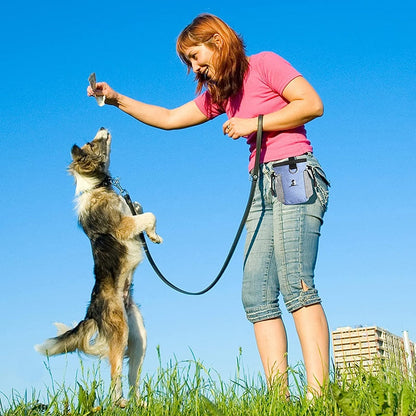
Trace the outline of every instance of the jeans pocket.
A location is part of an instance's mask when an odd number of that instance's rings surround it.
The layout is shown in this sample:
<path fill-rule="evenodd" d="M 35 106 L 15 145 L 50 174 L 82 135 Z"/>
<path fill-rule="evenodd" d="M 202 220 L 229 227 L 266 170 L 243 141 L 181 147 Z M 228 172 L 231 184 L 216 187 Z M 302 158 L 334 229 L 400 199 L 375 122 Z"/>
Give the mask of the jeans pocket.
<path fill-rule="evenodd" d="M 324 171 L 319 165 L 311 166 L 312 170 L 314 179 L 314 188 L 317 196 L 325 212 L 327 208 L 329 196 L 329 191 L 330 183 L 326 176 Z"/>

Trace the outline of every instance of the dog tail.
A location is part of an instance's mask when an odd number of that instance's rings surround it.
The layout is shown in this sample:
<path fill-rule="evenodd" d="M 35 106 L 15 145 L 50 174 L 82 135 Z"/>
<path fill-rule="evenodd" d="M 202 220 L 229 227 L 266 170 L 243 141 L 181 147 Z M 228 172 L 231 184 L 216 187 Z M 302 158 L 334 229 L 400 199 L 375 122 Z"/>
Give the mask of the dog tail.
<path fill-rule="evenodd" d="M 51 356 L 71 352 L 78 350 L 90 355 L 104 356 L 108 355 L 108 346 L 106 341 L 99 333 L 97 323 L 94 319 L 85 319 L 73 328 L 71 328 L 61 323 L 54 323 L 58 331 L 58 336 L 48 339 L 42 344 L 35 345 L 35 350 L 41 354 Z"/>

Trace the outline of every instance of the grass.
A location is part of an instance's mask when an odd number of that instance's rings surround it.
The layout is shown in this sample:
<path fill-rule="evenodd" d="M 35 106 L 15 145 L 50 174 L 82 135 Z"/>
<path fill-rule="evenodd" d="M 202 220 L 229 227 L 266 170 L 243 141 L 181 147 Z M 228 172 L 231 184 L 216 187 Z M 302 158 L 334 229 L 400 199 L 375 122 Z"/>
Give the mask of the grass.
<path fill-rule="evenodd" d="M 332 380 L 326 387 L 323 395 L 311 402 L 304 397 L 305 388 L 302 367 L 290 370 L 291 389 L 292 395 L 289 401 L 282 399 L 276 391 L 268 391 L 261 375 L 251 378 L 242 372 L 240 363 L 241 355 L 237 359 L 237 371 L 234 379 L 224 382 L 216 371 L 207 368 L 199 361 L 195 359 L 184 361 L 171 360 L 162 369 L 162 364 L 153 376 L 144 376 L 141 383 L 141 393 L 145 405 L 131 402 L 127 408 L 121 409 L 113 405 L 105 388 L 97 373 L 81 372 L 82 380 L 76 381 L 74 387 L 60 386 L 53 381 L 45 400 L 40 400 L 40 396 L 34 392 L 29 396 L 26 392 L 23 396 L 14 391 L 11 398 L 0 396 L 0 414 L 6 416 L 18 415 L 31 416 L 61 415 L 82 416 L 102 415 L 195 416 L 215 416 L 230 415 L 265 416 L 269 415 L 294 416 L 310 415 L 353 416 L 397 416 L 416 415 L 416 393 L 414 380 L 394 369 L 379 365 L 370 373 L 358 367 L 351 369 L 347 375 L 332 374 Z"/>

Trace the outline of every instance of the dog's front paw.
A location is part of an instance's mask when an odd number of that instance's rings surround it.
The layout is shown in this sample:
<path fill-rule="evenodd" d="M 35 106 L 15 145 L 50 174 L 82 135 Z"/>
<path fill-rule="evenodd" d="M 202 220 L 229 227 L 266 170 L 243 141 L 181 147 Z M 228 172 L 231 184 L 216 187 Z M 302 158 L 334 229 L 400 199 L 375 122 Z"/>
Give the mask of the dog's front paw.
<path fill-rule="evenodd" d="M 150 239 L 153 243 L 160 244 L 163 242 L 163 238 L 154 232 L 147 232 L 147 234 Z"/>

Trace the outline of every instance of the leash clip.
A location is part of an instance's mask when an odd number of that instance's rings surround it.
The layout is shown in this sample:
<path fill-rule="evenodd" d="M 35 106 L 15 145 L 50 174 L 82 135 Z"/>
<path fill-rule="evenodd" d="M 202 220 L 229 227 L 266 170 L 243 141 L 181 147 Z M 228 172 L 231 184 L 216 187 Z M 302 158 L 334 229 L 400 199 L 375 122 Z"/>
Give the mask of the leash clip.
<path fill-rule="evenodd" d="M 135 202 L 133 203 L 127 190 L 122 187 L 120 183 L 119 177 L 115 177 L 117 178 L 111 178 L 111 183 L 120 191 L 120 195 L 123 197 L 127 204 L 130 209 L 131 213 L 134 215 L 142 214 L 143 213 L 143 209 L 141 205 L 139 203 Z"/>
<path fill-rule="evenodd" d="M 120 191 L 121 195 L 123 195 L 127 194 L 127 190 L 122 187 L 120 183 L 120 178 L 118 177 L 111 179 L 112 184 Z"/>

